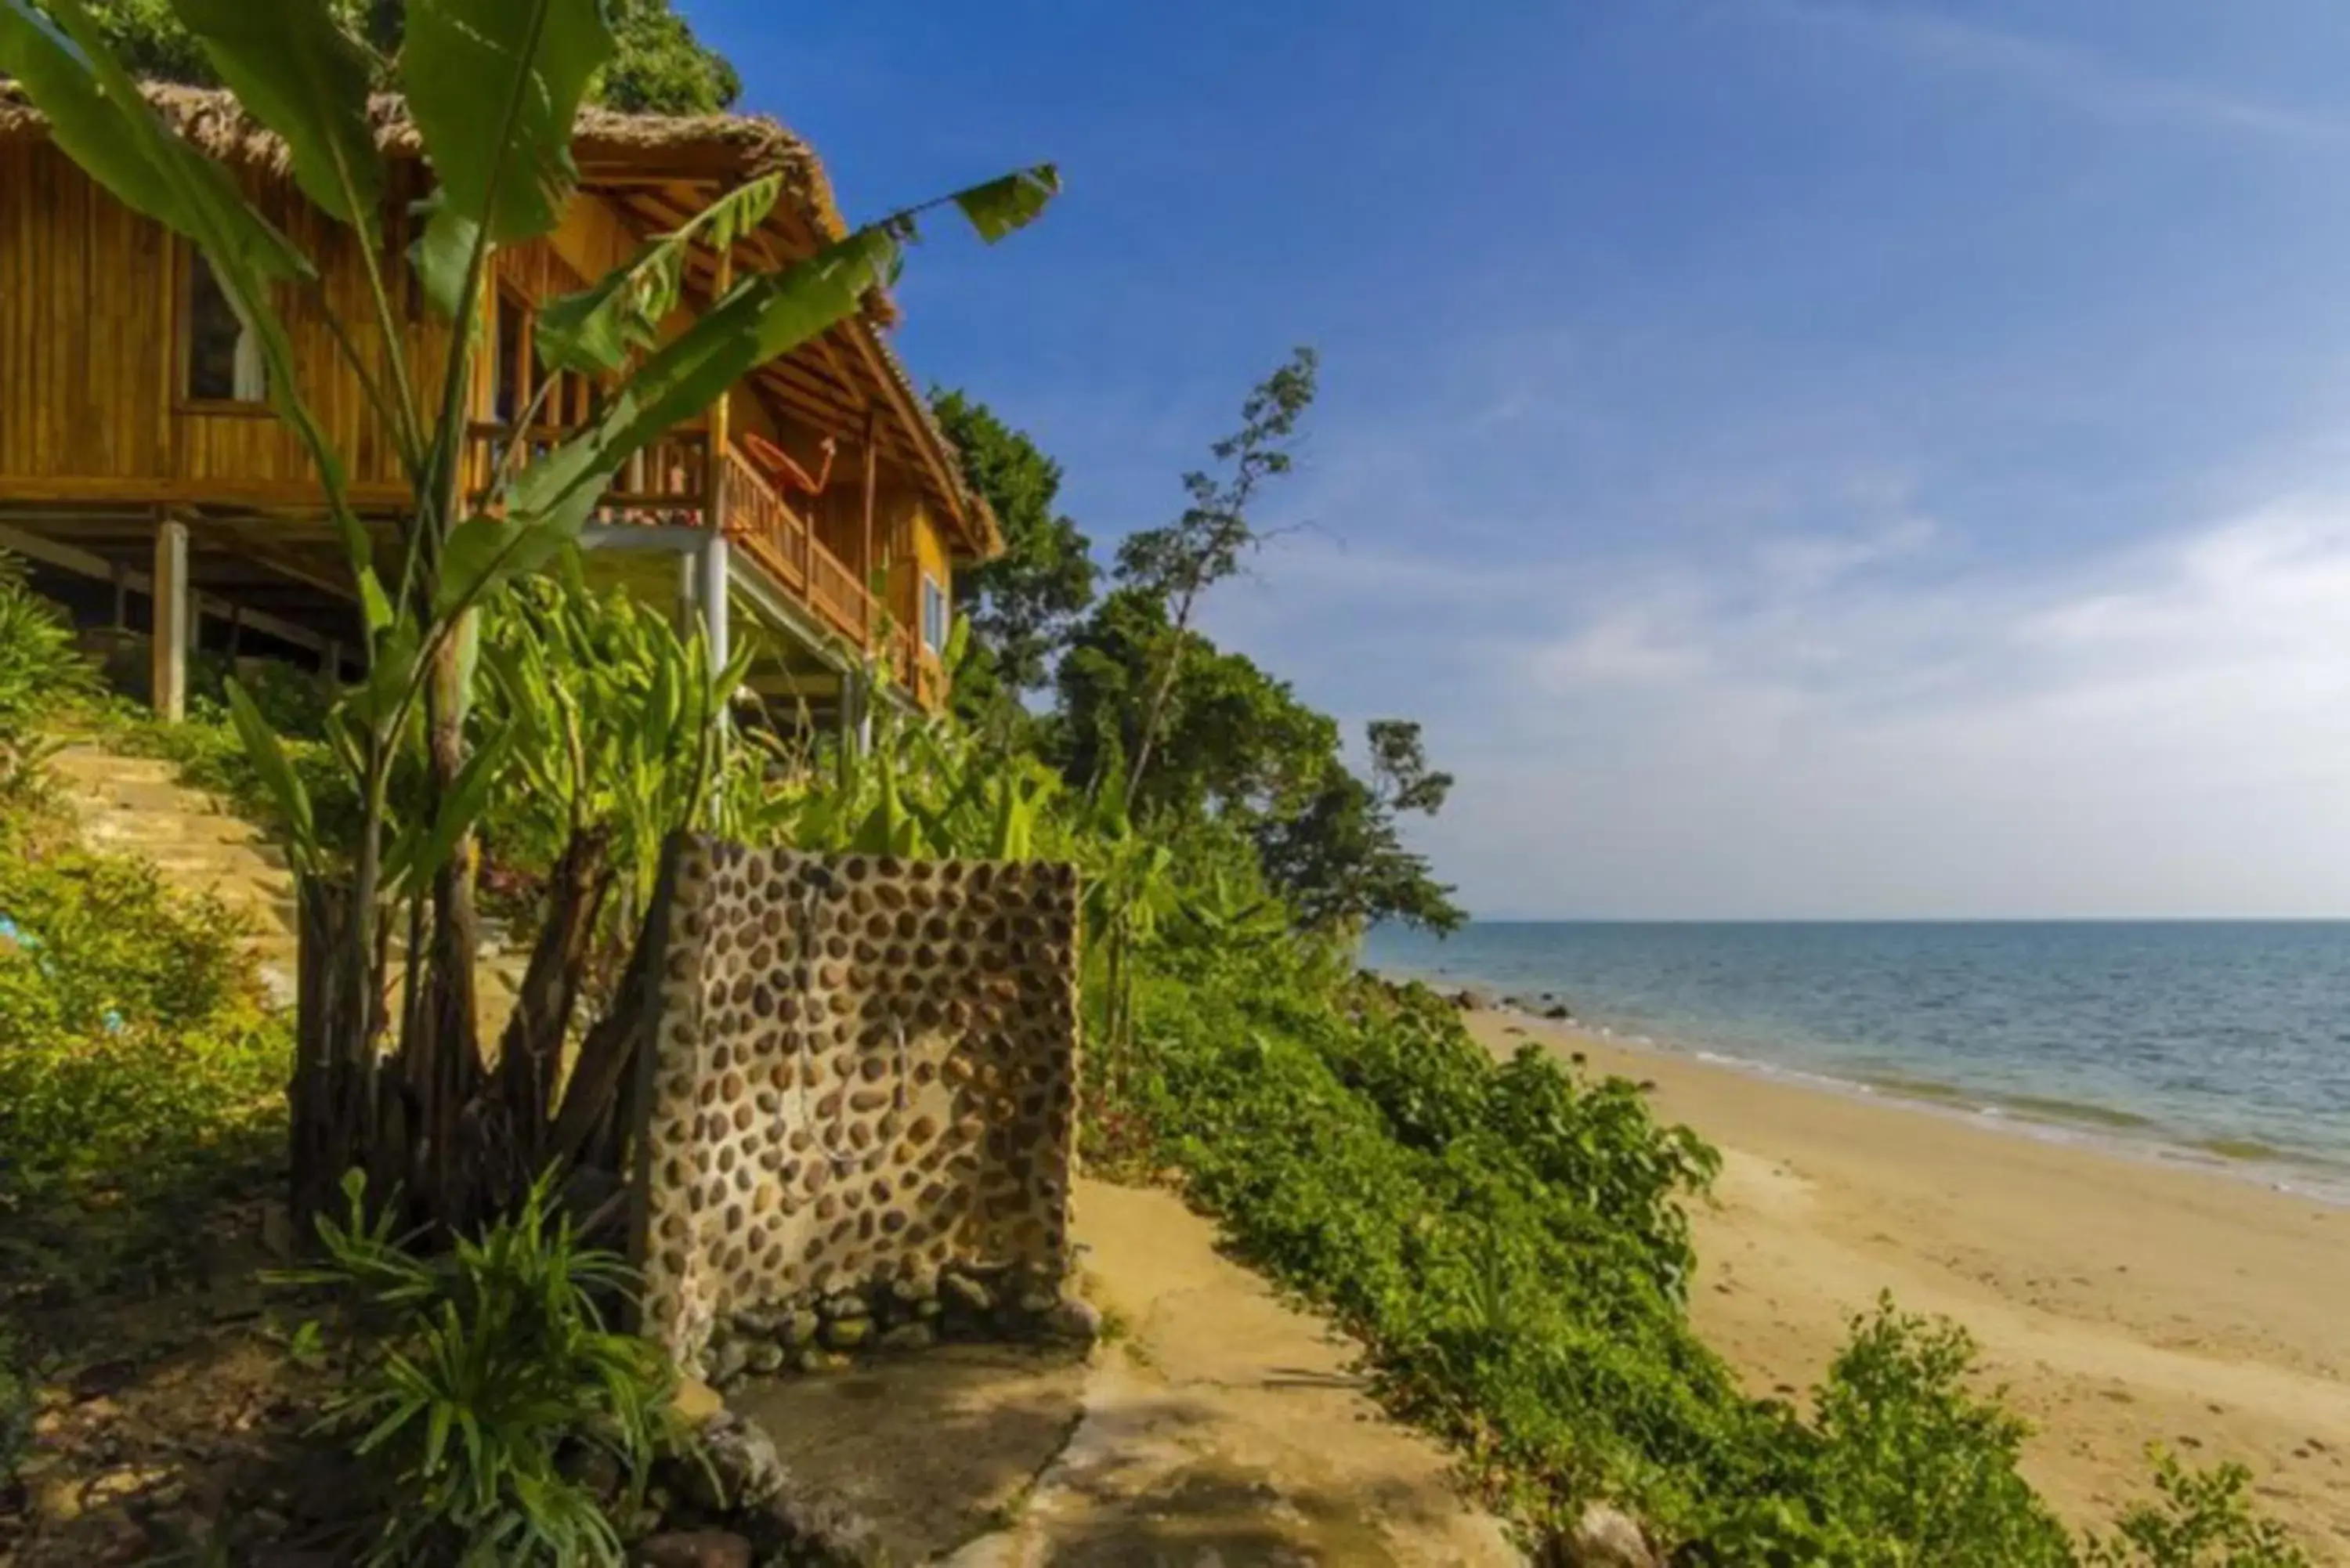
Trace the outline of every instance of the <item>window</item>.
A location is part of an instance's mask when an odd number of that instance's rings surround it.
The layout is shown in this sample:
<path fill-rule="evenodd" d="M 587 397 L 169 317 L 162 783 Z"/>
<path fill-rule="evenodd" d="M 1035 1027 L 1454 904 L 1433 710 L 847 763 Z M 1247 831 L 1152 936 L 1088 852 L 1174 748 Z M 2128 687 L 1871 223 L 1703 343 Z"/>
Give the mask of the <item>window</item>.
<path fill-rule="evenodd" d="M 949 634 L 951 618 L 948 597 L 944 587 L 936 579 L 926 575 L 921 579 L 921 633 L 924 647 L 934 654 L 943 652 Z"/>
<path fill-rule="evenodd" d="M 492 417 L 499 423 L 512 426 L 527 409 L 535 388 L 531 381 L 528 346 L 529 321 L 525 305 L 503 291 L 496 296 L 494 357 L 491 371 L 493 382 Z"/>
<path fill-rule="evenodd" d="M 198 401 L 260 402 L 266 397 L 266 375 L 259 341 L 237 316 L 202 252 L 190 250 L 184 391 L 189 400 Z"/>

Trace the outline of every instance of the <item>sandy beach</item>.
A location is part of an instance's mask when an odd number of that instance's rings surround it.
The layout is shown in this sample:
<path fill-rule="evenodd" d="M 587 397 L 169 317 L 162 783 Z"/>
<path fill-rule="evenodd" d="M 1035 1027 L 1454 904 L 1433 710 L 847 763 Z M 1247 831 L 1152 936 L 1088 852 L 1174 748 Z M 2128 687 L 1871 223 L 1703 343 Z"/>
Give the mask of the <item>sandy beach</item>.
<path fill-rule="evenodd" d="M 2251 1468 L 2263 1505 L 2299 1530 L 2320 1560 L 2350 1562 L 2350 1212 L 2220 1173 L 1998 1129 L 1958 1113 L 1770 1078 L 1502 1012 L 1474 1012 L 1469 1021 L 1481 1041 L 1504 1054 L 1525 1041 L 1586 1055 L 1594 1068 L 1652 1083 L 1659 1114 L 1695 1127 L 1724 1152 L 1715 1204 L 1694 1217 L 1702 1272 L 1691 1303 L 1697 1325 L 1760 1394 L 1805 1391 L 1845 1337 L 1847 1320 L 1888 1288 L 1905 1309 L 1950 1314 L 1980 1341 L 1986 1374 L 2036 1426 L 2026 1467 L 2058 1508 L 2076 1522 L 2099 1522 L 2146 1485 L 2146 1445 L 2163 1442 L 2197 1464 L 2235 1459 Z"/>

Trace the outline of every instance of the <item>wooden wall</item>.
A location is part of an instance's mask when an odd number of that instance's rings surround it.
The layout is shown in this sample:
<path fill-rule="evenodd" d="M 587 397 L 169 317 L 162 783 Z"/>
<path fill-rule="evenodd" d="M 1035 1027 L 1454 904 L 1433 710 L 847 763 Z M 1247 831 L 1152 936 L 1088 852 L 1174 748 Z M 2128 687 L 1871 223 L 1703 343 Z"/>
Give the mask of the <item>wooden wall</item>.
<path fill-rule="evenodd" d="M 263 405 L 195 403 L 185 399 L 182 347 L 188 246 L 157 224 L 130 213 L 49 145 L 0 146 L 0 482 L 55 481 L 54 499 L 299 501 L 318 493 L 310 461 L 299 440 Z M 276 303 L 292 336 L 297 385 L 361 492 L 397 495 L 403 476 L 359 379 L 341 360 L 326 320 L 331 307 L 377 375 L 387 374 L 390 359 L 370 299 L 363 256 L 357 237 L 301 200 L 289 182 L 246 175 L 245 193 L 320 269 L 317 286 L 280 286 Z M 429 320 L 397 257 L 405 243 L 403 202 L 394 202 L 385 268 L 400 307 L 400 330 L 417 380 L 429 385 L 445 360 L 446 331 Z M 43 499 L 39 483 L 11 483 L 7 490 L 17 499 Z"/>

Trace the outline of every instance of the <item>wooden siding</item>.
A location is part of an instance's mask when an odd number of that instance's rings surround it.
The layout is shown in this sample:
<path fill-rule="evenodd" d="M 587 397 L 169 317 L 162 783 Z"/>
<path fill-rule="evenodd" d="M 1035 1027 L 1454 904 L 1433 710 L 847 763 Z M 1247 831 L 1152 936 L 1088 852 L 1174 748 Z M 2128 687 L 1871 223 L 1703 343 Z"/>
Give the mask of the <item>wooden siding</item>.
<path fill-rule="evenodd" d="M 298 438 L 263 406 L 191 401 L 184 395 L 184 342 L 190 246 L 116 202 L 48 144 L 0 146 L 0 482 L 57 480 L 57 499 L 300 501 L 318 493 L 310 461 Z M 403 476 L 357 379 L 341 362 L 325 318 L 329 306 L 340 316 L 374 375 L 388 375 L 390 363 L 356 236 L 300 199 L 289 182 L 245 175 L 245 193 L 320 269 L 317 288 L 281 286 L 278 303 L 291 337 L 298 385 L 361 493 L 397 494 Z M 411 288 L 395 286 L 406 311 L 399 324 L 413 375 L 428 385 L 445 360 L 447 333 L 423 316 Z M 404 278 L 400 203 L 395 202 L 384 267 L 393 280 Z"/>
<path fill-rule="evenodd" d="M 307 449 L 265 404 L 191 400 L 185 394 L 190 246 L 116 202 L 51 144 L 0 142 L 0 505 L 105 504 L 120 509 L 186 506 L 313 515 L 323 498 Z M 378 514 L 401 508 L 408 493 L 397 455 L 328 325 L 330 309 L 375 377 L 389 382 L 393 360 L 372 304 L 367 260 L 355 235 L 306 202 L 291 182 L 248 169 L 235 173 L 247 196 L 319 269 L 316 286 L 283 286 L 277 304 L 290 333 L 297 385 L 332 446 L 344 456 L 355 501 Z M 878 567 L 888 575 L 883 602 L 900 636 L 920 637 L 920 572 L 948 583 L 950 542 L 938 504 L 924 494 L 928 469 L 910 465 L 910 438 L 890 411 L 891 396 L 864 393 L 860 436 L 844 437 L 824 495 L 781 498 L 806 518 L 829 597 L 819 595 L 812 564 L 792 589 L 834 606 L 834 625 L 867 622 L 864 590 Z M 641 238 L 621 202 L 590 191 L 576 197 L 555 234 L 498 253 L 496 284 L 526 303 L 577 289 L 636 254 Z M 794 389 L 817 368 L 847 380 L 852 365 L 823 341 L 730 393 L 730 428 L 775 441 L 812 471 L 819 465 L 818 431 Z M 393 292 L 400 341 L 421 397 L 437 388 L 452 341 L 448 327 L 432 318 L 406 264 L 410 202 L 421 192 L 421 171 L 399 164 L 388 198 L 382 273 Z M 493 416 L 494 355 L 479 355 L 468 414 L 477 422 Z M 863 439 L 876 441 L 879 483 L 868 508 Z M 664 337 L 685 329 L 697 301 L 664 325 Z M 694 420 L 686 434 L 713 428 Z"/>

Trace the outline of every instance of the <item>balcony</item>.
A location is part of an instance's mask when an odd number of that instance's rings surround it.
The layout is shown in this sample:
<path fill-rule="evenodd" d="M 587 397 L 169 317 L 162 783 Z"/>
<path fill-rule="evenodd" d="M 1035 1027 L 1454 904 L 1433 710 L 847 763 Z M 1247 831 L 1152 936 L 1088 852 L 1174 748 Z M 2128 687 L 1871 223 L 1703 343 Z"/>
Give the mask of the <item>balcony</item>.
<path fill-rule="evenodd" d="M 888 671 L 925 708 L 935 707 L 944 695 L 944 671 L 909 625 L 885 627 L 887 618 L 858 574 L 824 544 L 808 524 L 740 452 L 730 448 L 714 465 L 708 433 L 687 429 L 665 437 L 632 459 L 599 503 L 592 521 L 609 525 L 710 527 L 713 514 L 732 544 L 861 655 L 880 654 Z M 508 425 L 479 422 L 470 428 L 466 472 L 469 490 L 479 505 L 516 436 Z M 522 432 L 525 460 L 552 449 L 576 432 L 557 427 L 536 427 Z"/>

